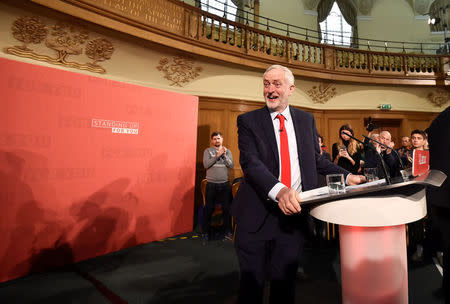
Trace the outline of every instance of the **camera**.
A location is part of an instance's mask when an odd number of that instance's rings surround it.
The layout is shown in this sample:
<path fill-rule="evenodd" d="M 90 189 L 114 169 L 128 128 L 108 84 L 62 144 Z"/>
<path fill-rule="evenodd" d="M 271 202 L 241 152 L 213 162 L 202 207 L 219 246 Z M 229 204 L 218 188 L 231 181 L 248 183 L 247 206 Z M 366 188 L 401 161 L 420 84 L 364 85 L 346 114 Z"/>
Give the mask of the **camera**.
<path fill-rule="evenodd" d="M 373 131 L 374 129 L 378 129 L 378 125 L 377 127 L 373 122 L 371 117 L 369 117 L 367 127 L 366 125 L 366 130 L 369 132 Z"/>

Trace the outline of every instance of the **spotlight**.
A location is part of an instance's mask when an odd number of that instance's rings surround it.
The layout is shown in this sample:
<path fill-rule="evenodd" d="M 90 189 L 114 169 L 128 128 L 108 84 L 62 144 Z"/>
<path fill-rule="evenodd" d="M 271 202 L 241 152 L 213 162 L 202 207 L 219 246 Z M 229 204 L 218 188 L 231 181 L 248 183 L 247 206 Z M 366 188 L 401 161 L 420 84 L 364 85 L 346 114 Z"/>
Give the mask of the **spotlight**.
<path fill-rule="evenodd" d="M 436 18 L 429 18 L 428 20 L 428 24 L 430 24 L 434 25 L 439 23 L 440 22 L 440 18 L 438 17 Z"/>

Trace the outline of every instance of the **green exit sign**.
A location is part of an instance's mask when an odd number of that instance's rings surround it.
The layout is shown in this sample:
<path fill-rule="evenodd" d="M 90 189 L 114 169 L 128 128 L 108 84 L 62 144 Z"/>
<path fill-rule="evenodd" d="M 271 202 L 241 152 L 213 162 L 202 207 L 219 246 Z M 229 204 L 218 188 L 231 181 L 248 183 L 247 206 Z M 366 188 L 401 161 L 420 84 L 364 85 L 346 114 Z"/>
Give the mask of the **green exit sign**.
<path fill-rule="evenodd" d="M 391 110 L 391 104 L 382 104 L 378 107 L 382 110 Z"/>

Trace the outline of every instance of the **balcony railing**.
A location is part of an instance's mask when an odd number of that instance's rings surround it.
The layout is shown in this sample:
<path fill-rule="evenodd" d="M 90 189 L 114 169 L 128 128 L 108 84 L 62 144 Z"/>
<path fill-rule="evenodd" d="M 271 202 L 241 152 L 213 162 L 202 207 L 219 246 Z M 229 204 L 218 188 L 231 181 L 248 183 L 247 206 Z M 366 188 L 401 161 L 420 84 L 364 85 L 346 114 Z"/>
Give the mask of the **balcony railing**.
<path fill-rule="evenodd" d="M 448 65 L 449 55 L 415 54 L 404 52 L 396 53 L 354 49 L 321 44 L 272 33 L 243 24 L 234 22 L 175 0 L 153 0 L 149 1 L 135 0 L 124 1 L 118 0 L 31 0 L 81 18 L 162 44 L 220 60 L 263 69 L 270 64 L 282 64 L 291 68 L 295 75 L 317 78 L 344 81 L 391 84 L 426 85 L 449 85 Z M 94 13 L 102 18 L 92 18 Z"/>

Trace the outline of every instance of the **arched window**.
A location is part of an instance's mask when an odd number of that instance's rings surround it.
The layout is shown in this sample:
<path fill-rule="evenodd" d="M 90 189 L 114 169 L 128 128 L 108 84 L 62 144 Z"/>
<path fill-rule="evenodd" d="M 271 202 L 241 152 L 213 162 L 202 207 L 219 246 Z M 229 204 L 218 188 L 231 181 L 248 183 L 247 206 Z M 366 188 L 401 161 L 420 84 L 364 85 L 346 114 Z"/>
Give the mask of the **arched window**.
<path fill-rule="evenodd" d="M 346 46 L 350 46 L 351 42 L 351 37 L 352 29 L 351 25 L 346 22 L 336 2 L 334 2 L 332 8 L 325 21 L 321 22 L 320 25 L 321 34 L 322 38 L 321 43 L 341 45 Z"/>
<path fill-rule="evenodd" d="M 353 0 L 321 0 L 317 6 L 318 16 L 319 42 L 323 43 L 332 44 L 355 47 L 358 47 L 357 30 L 357 10 Z"/>
<path fill-rule="evenodd" d="M 201 9 L 205 11 L 207 11 L 211 13 L 225 18 L 232 21 L 236 21 L 236 17 L 237 7 L 233 2 L 232 0 L 201 0 L 200 5 Z"/>

